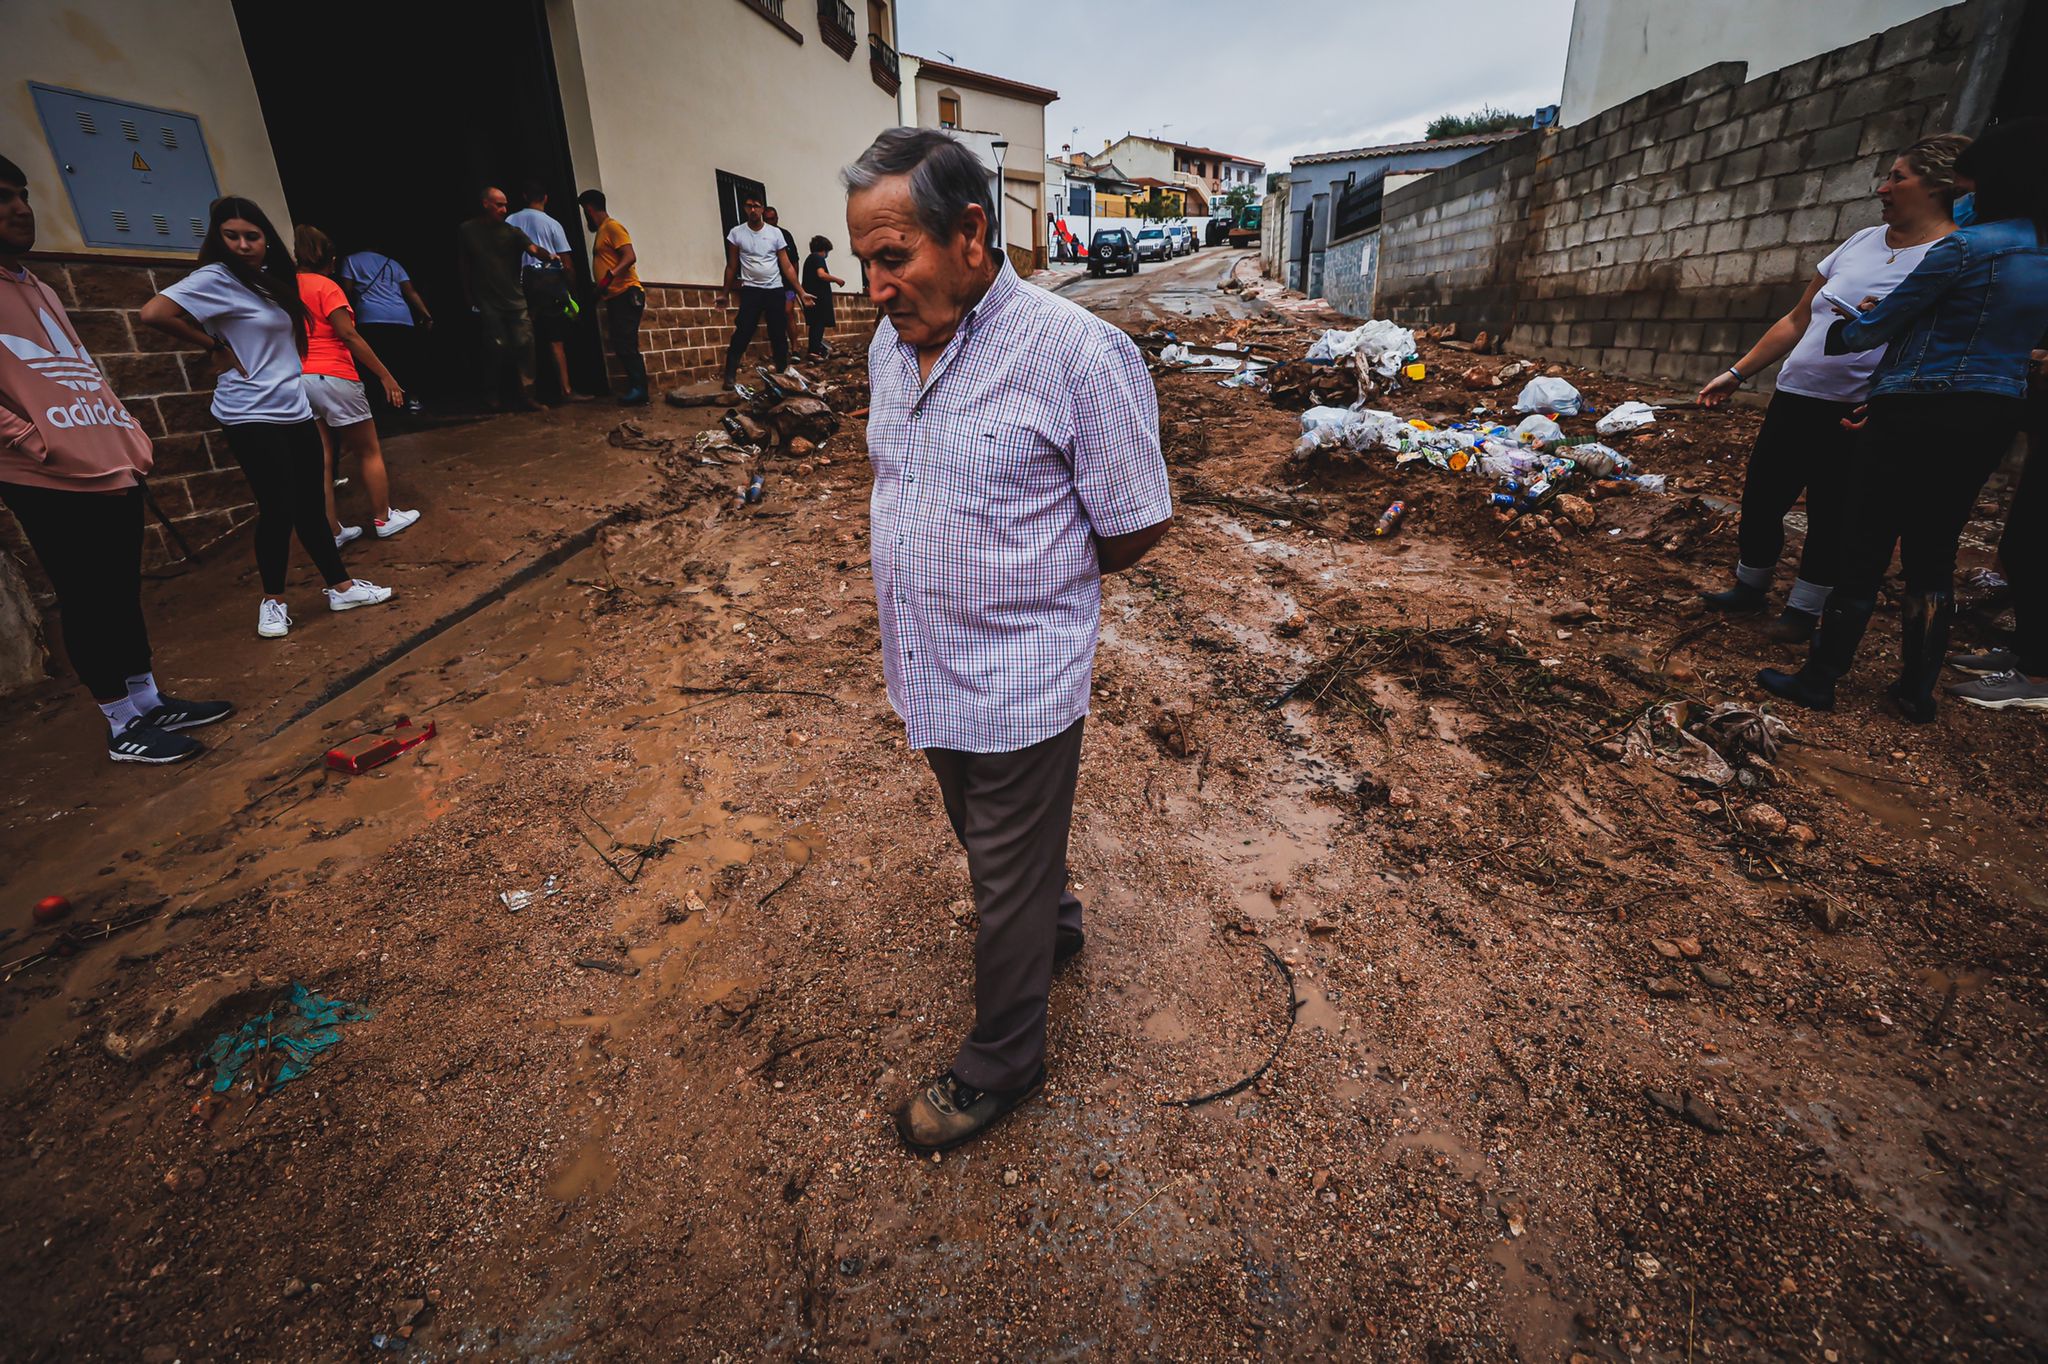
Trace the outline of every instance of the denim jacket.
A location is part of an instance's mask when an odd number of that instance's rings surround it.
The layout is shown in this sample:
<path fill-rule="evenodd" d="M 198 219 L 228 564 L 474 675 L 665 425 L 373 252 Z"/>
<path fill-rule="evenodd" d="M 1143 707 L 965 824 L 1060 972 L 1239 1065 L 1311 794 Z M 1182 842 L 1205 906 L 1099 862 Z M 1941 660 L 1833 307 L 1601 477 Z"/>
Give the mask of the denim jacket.
<path fill-rule="evenodd" d="M 1826 336 L 1826 353 L 1836 355 L 1890 345 L 1871 396 L 1966 392 L 2025 397 L 2031 353 L 2048 335 L 2048 250 L 2039 245 L 2031 220 L 2017 218 L 1978 223 L 1958 230 L 1932 245 L 1918 267 L 1891 293 L 1858 319 L 1836 321 Z"/>

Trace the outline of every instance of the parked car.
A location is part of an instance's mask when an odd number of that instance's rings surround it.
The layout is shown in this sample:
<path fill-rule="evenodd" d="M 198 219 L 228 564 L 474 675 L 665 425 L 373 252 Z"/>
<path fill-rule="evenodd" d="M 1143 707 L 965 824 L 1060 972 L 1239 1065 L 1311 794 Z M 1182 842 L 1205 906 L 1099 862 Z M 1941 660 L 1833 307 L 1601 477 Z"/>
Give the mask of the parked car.
<path fill-rule="evenodd" d="M 1164 228 L 1143 229 L 1138 235 L 1136 246 L 1136 257 L 1139 262 L 1148 259 L 1167 260 L 1174 254 L 1172 242 Z"/>
<path fill-rule="evenodd" d="M 1112 270 L 1120 270 L 1133 275 L 1138 274 L 1139 262 L 1135 239 L 1128 230 L 1119 228 L 1096 231 L 1092 238 L 1088 250 L 1088 271 L 1091 276 L 1104 277 Z"/>
<path fill-rule="evenodd" d="M 1174 224 L 1167 229 L 1173 248 L 1173 254 L 1177 256 L 1189 254 L 1195 249 L 1195 239 L 1191 228 L 1184 224 Z"/>

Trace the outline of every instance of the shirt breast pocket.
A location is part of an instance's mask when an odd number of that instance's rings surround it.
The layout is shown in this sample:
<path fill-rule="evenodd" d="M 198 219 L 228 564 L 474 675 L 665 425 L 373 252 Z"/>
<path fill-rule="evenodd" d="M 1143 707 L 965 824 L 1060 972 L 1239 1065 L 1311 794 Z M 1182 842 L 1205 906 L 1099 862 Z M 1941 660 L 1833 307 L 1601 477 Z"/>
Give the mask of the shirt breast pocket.
<path fill-rule="evenodd" d="M 986 424 L 969 427 L 973 450 L 972 476 L 963 490 L 969 498 L 984 505 L 968 509 L 1002 515 L 1035 505 L 1071 483 L 1071 475 L 1061 451 L 1034 427 L 1012 424 Z"/>

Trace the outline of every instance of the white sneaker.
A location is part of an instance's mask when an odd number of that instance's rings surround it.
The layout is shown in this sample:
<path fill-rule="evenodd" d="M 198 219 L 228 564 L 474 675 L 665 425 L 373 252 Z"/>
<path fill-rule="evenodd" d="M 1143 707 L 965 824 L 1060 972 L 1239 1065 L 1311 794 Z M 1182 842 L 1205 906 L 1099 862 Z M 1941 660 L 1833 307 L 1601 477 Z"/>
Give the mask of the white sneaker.
<path fill-rule="evenodd" d="M 261 638 L 280 638 L 287 635 L 292 624 L 287 607 L 283 602 L 266 598 L 260 603 L 257 633 Z"/>
<path fill-rule="evenodd" d="M 388 601 L 393 594 L 391 589 L 358 578 L 352 580 L 349 586 L 340 590 L 326 588 L 326 595 L 331 610 L 338 612 Z"/>
<path fill-rule="evenodd" d="M 419 520 L 421 513 L 417 510 L 388 509 L 384 517 L 375 521 L 376 534 L 381 538 L 388 538 L 403 532 Z"/>
<path fill-rule="evenodd" d="M 360 526 L 344 525 L 334 537 L 334 542 L 337 549 L 341 548 L 362 536 L 364 532 Z"/>

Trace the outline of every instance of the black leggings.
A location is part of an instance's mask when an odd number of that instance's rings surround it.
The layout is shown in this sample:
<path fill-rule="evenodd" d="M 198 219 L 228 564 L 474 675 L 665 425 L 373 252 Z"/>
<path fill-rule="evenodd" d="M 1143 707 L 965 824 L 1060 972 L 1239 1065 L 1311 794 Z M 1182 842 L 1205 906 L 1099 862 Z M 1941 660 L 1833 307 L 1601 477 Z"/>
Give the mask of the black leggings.
<path fill-rule="evenodd" d="M 1837 586 L 1848 599 L 1873 599 L 1897 547 L 1908 593 L 1952 592 L 1959 541 L 1983 485 L 2008 452 L 2022 421 L 2024 405 L 2021 399 L 1978 393 L 1882 396 L 1872 400 L 1843 573 Z"/>
<path fill-rule="evenodd" d="M 1753 568 L 1774 569 L 1785 543 L 1784 516 L 1805 492 L 1808 524 L 1798 576 L 1809 583 L 1830 587 L 1838 581 L 1853 479 L 1855 434 L 1839 424 L 1853 411 L 1853 405 L 1780 391 L 1773 395 L 1747 464 L 1739 530 L 1740 562 Z"/>
<path fill-rule="evenodd" d="M 65 649 L 74 670 L 95 699 L 107 703 L 126 697 L 126 678 L 151 671 L 151 650 L 140 599 L 144 501 L 139 486 L 112 493 L 73 491 L 0 483 L 0 500 L 15 515 L 55 591 Z"/>
<path fill-rule="evenodd" d="M 252 422 L 223 425 L 230 449 L 244 472 L 259 508 L 254 544 L 264 592 L 269 596 L 281 596 L 285 589 L 290 542 L 294 530 L 328 586 L 344 585 L 351 579 L 334 544 L 325 508 L 323 451 L 315 421 L 286 424 Z"/>
<path fill-rule="evenodd" d="M 737 321 L 725 360 L 725 373 L 735 374 L 740 361 L 754 337 L 760 320 L 766 320 L 776 370 L 784 369 L 790 361 L 790 342 L 783 289 L 743 286 L 740 290 Z"/>

